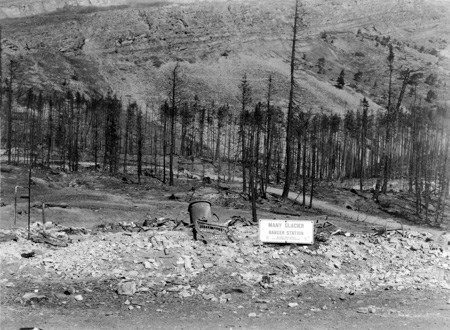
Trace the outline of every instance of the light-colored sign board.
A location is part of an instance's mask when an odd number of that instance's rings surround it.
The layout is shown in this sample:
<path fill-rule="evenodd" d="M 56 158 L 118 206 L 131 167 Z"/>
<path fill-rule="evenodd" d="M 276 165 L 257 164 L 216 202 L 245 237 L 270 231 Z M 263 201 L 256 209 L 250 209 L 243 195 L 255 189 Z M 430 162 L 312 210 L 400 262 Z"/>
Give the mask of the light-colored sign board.
<path fill-rule="evenodd" d="M 314 244 L 314 220 L 299 220 L 265 219 L 259 219 L 259 237 L 261 242 L 270 243 L 284 243 L 307 244 Z"/>

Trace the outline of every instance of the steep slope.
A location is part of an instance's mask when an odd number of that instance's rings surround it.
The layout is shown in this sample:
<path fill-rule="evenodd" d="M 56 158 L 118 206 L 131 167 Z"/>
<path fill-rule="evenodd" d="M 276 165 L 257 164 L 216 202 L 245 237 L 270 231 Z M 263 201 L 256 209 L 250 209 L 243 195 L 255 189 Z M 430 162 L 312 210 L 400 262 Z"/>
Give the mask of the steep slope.
<path fill-rule="evenodd" d="M 165 2 L 183 3 L 190 2 L 194 2 L 199 0 L 171 0 L 167 1 L 149 0 L 2 0 L 0 3 L 0 18 L 16 18 L 43 14 L 75 7 L 82 7 L 86 8 L 93 7 L 105 8 L 113 6 L 123 6 L 136 5 L 134 6 L 159 4 Z"/>
<path fill-rule="evenodd" d="M 289 60 L 293 1 L 181 1 L 173 2 L 104 0 L 94 1 L 54 1 L 45 8 L 43 1 L 23 1 L 18 2 L 38 10 L 24 11 L 4 16 L 22 16 L 64 8 L 49 14 L 2 20 L 6 65 L 10 59 L 18 60 L 24 84 L 50 91 L 73 89 L 88 93 L 94 91 L 105 94 L 109 89 L 124 97 L 131 96 L 142 104 L 155 105 L 168 95 L 168 76 L 176 61 L 180 61 L 185 90 L 188 95 L 198 94 L 202 101 L 217 100 L 224 102 L 237 103 L 239 99 L 239 86 L 242 75 L 246 73 L 252 85 L 255 101 L 264 97 L 268 75 L 273 75 L 277 92 L 275 97 L 281 104 L 285 102 L 288 88 Z M 434 72 L 439 77 L 433 86 L 420 87 L 423 96 L 432 87 L 445 102 L 445 88 L 449 80 L 448 43 L 447 37 L 450 33 L 449 12 L 445 2 L 410 0 L 346 1 L 342 0 L 324 1 L 309 0 L 303 2 L 305 26 L 301 32 L 298 81 L 300 86 L 299 102 L 306 107 L 341 112 L 357 106 L 364 95 L 382 106 L 387 83 L 386 70 L 387 41 L 394 41 L 396 56 L 396 68 L 407 67 L 422 71 L 425 77 Z M 341 69 L 345 69 L 347 86 L 342 90 L 333 87 Z M 15 1 L 1 1 L 0 12 L 7 13 Z M 317 65 L 319 58 L 324 58 L 325 70 L 319 75 Z M 358 71 L 362 72 L 362 79 L 354 83 L 353 78 Z"/>

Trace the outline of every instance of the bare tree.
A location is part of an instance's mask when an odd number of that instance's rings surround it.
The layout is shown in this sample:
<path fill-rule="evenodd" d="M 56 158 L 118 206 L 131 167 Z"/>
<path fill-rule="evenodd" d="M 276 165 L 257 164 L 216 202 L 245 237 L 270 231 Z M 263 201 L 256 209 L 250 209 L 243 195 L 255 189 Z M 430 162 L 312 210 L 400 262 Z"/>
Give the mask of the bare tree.
<path fill-rule="evenodd" d="M 7 151 L 8 161 L 7 159 L 8 164 L 11 164 L 12 156 L 12 152 L 13 130 L 13 84 L 18 66 L 17 62 L 10 60 L 9 71 L 9 77 L 7 90 L 8 94 L 7 117 Z"/>
<path fill-rule="evenodd" d="M 264 161 L 265 163 L 261 172 L 261 193 L 264 198 L 266 194 L 267 185 L 270 179 L 270 172 L 272 156 L 273 142 L 273 130 L 274 126 L 273 119 L 274 119 L 273 112 L 273 107 L 271 103 L 272 99 L 272 92 L 273 88 L 272 79 L 272 75 L 270 75 L 268 79 L 266 111 L 267 111 L 266 117 L 266 131 L 264 143 L 264 148 L 265 152 L 264 157 Z"/>
<path fill-rule="evenodd" d="M 124 151 L 123 172 L 127 174 L 127 163 L 128 159 L 127 158 L 129 150 L 131 153 L 133 139 L 132 141 L 132 134 L 133 118 L 137 109 L 137 105 L 136 102 L 129 102 L 127 107 L 126 114 L 125 122 L 124 143 Z"/>
<path fill-rule="evenodd" d="M 171 101 L 170 114 L 171 140 L 170 144 L 169 165 L 169 185 L 172 186 L 174 185 L 174 176 L 173 167 L 175 148 L 175 139 L 176 135 L 175 128 L 175 123 L 177 112 L 178 93 L 179 85 L 179 73 L 180 65 L 178 61 L 172 71 L 171 80 Z"/>
<path fill-rule="evenodd" d="M 298 29 L 302 24 L 301 19 L 299 8 L 300 6 L 299 0 L 296 0 L 295 6 L 292 43 L 290 65 L 290 88 L 288 105 L 286 129 L 286 164 L 285 179 L 282 196 L 283 198 L 287 198 L 289 193 L 291 182 L 291 178 L 293 169 L 292 140 L 292 124 L 294 116 L 294 101 L 295 77 L 296 55 L 296 49 Z"/>
<path fill-rule="evenodd" d="M 3 57 L 2 38 L 2 25 L 0 25 L 0 113 L 3 113 Z"/>
<path fill-rule="evenodd" d="M 137 147 L 137 170 L 138 182 L 140 185 L 141 181 L 142 169 L 142 164 L 144 141 L 144 137 L 142 125 L 142 111 L 139 109 L 137 113 L 136 119 Z"/>
<path fill-rule="evenodd" d="M 394 61 L 395 57 L 392 44 L 389 44 L 389 54 L 387 58 L 388 67 L 389 73 L 388 101 L 387 108 L 387 118 L 386 129 L 385 144 L 383 150 L 383 179 L 382 192 L 386 193 L 389 178 L 391 162 L 392 157 L 391 154 L 391 122 L 393 118 L 392 113 L 392 79 L 394 68 Z"/>
<path fill-rule="evenodd" d="M 162 141 L 163 147 L 162 145 L 163 153 L 163 183 L 166 183 L 166 165 L 167 145 L 167 119 L 170 114 L 170 109 L 169 105 L 166 100 L 163 105 L 161 107 L 161 118 L 163 122 L 163 137 Z"/>
<path fill-rule="evenodd" d="M 241 103 L 240 126 L 241 150 L 242 159 L 241 157 L 242 166 L 243 190 L 244 194 L 247 190 L 247 179 L 246 170 L 248 158 L 247 155 L 247 144 L 246 129 L 248 117 L 248 107 L 251 102 L 251 89 L 249 84 L 247 78 L 246 74 L 244 74 L 241 84 Z"/>
<path fill-rule="evenodd" d="M 363 191 L 364 181 L 365 166 L 366 146 L 367 126 L 368 114 L 368 110 L 369 106 L 368 102 L 365 97 L 362 101 L 362 123 L 361 132 L 360 153 L 360 191 Z"/>

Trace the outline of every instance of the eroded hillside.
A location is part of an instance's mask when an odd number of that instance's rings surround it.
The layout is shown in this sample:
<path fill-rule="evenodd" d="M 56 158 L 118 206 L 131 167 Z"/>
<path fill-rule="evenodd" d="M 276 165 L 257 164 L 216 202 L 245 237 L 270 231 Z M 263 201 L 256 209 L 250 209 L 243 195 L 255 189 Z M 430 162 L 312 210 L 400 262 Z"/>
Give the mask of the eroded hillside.
<path fill-rule="evenodd" d="M 287 96 L 287 90 L 293 1 L 216 1 L 140 2 L 106 1 L 53 1 L 54 7 L 47 2 L 21 1 L 23 5 L 46 9 L 34 13 L 66 8 L 44 15 L 3 20 L 4 73 L 11 59 L 18 62 L 24 85 L 47 90 L 77 90 L 88 93 L 113 91 L 124 97 L 128 95 L 142 104 L 156 104 L 168 95 L 167 80 L 176 60 L 180 61 L 187 95 L 198 94 L 201 100 L 237 103 L 239 99 L 239 86 L 242 75 L 246 73 L 252 85 L 255 99 L 263 98 L 266 92 L 266 82 L 269 75 L 274 77 L 277 101 L 283 103 Z M 387 85 L 386 59 L 388 42 L 394 43 L 396 55 L 396 68 L 410 68 L 421 72 L 424 79 L 433 73 L 437 78 L 430 84 L 420 84 L 419 89 L 424 98 L 430 89 L 436 92 L 440 100 L 446 101 L 445 88 L 449 79 L 448 44 L 447 36 L 450 30 L 448 7 L 445 2 L 403 1 L 310 1 L 304 1 L 303 14 L 304 26 L 301 31 L 298 80 L 301 90 L 300 102 L 307 107 L 341 112 L 357 107 L 363 95 L 380 105 L 384 102 Z M 341 69 L 346 71 L 346 86 L 343 90 L 333 87 Z M 0 6 L 3 13 L 13 6 L 11 1 L 3 1 Z M 319 74 L 318 61 L 324 58 L 324 67 Z M 28 13 L 22 12 L 16 15 L 9 14 L 4 16 L 20 16 Z M 354 79 L 359 71 L 362 76 Z M 74 4 L 80 7 L 66 7 Z"/>

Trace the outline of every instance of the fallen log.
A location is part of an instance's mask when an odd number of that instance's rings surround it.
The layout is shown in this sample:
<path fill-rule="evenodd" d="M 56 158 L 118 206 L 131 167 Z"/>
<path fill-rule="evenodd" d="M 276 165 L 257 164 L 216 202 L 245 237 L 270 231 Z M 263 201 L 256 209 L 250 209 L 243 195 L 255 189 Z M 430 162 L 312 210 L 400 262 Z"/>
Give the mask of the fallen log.
<path fill-rule="evenodd" d="M 0 243 L 11 241 L 17 241 L 18 239 L 17 235 L 11 234 L 0 233 Z"/>
<path fill-rule="evenodd" d="M 35 234 L 30 237 L 30 240 L 35 243 L 41 243 L 48 244 L 53 246 L 62 247 L 67 247 L 68 245 L 68 240 L 64 239 L 57 238 L 49 235 L 49 234 L 43 232 L 41 233 Z"/>

